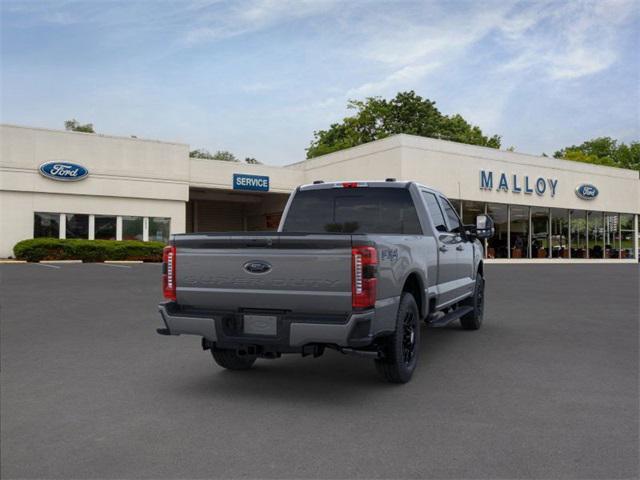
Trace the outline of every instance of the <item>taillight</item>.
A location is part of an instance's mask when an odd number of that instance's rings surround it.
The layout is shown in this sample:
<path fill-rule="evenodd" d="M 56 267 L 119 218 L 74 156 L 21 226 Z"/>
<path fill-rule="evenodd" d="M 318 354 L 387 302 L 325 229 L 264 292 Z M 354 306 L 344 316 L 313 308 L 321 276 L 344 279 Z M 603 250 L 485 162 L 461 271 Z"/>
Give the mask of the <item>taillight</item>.
<path fill-rule="evenodd" d="M 342 182 L 338 184 L 335 184 L 335 187 L 342 188 L 350 188 L 367 187 L 369 183 L 365 182 Z"/>
<path fill-rule="evenodd" d="M 176 299 L 176 246 L 166 246 L 163 250 L 162 285 L 164 298 L 175 301 Z"/>
<path fill-rule="evenodd" d="M 352 248 L 352 308 L 369 308 L 375 306 L 377 281 L 376 277 L 377 271 L 377 252 L 374 247 L 366 246 L 357 246 Z"/>

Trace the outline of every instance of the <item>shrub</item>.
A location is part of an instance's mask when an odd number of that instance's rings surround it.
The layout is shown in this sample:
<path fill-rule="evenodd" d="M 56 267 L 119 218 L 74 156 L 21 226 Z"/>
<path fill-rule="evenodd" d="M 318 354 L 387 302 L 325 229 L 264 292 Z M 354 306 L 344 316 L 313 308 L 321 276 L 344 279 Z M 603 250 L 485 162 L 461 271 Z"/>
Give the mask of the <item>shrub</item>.
<path fill-rule="evenodd" d="M 149 262 L 160 262 L 162 258 L 162 251 L 164 244 L 160 242 L 147 242 L 127 240 L 123 241 L 104 240 L 65 239 L 47 238 L 38 238 L 20 241 L 13 248 L 15 258 L 34 262 L 45 260 L 81 260 L 85 262 L 99 262 L 107 260 L 139 260 Z"/>

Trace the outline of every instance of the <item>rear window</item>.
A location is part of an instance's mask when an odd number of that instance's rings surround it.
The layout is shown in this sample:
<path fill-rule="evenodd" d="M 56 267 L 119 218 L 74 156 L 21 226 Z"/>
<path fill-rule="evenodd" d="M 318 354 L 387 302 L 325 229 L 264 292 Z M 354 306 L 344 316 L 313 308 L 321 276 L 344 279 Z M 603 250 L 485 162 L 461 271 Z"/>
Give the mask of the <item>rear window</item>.
<path fill-rule="evenodd" d="M 422 234 L 415 208 L 408 190 L 397 188 L 368 188 L 339 188 L 301 191 L 296 193 L 288 212 L 283 227 L 283 232 L 314 233 L 415 234 Z"/>

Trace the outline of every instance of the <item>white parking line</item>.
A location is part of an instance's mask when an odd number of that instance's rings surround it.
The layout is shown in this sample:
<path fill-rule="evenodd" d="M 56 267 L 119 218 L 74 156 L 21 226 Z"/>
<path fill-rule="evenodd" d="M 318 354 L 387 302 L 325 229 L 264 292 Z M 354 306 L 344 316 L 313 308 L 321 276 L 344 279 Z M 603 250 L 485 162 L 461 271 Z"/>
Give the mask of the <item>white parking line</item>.
<path fill-rule="evenodd" d="M 36 265 L 43 267 L 58 269 L 62 268 L 59 266 L 48 264 L 38 263 L 33 264 Z"/>
<path fill-rule="evenodd" d="M 126 268 L 130 269 L 132 267 L 127 265 L 122 265 L 106 263 L 98 263 L 96 264 L 105 266 L 121 268 Z"/>

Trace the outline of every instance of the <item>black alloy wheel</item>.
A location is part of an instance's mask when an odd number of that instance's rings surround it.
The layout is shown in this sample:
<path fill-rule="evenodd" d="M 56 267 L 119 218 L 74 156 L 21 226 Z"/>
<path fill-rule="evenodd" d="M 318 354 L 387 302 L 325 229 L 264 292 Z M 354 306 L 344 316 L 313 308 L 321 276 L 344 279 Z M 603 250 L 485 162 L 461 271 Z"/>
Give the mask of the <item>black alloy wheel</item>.
<path fill-rule="evenodd" d="M 473 308 L 470 312 L 462 316 L 460 319 L 461 326 L 465 329 L 470 330 L 478 330 L 482 324 L 484 312 L 485 294 L 485 282 L 483 277 L 479 272 L 476 276 L 476 282 L 473 296 L 468 299 L 464 304 Z"/>
<path fill-rule="evenodd" d="M 393 383 L 406 383 L 410 380 L 417 365 L 420 351 L 420 329 L 421 325 L 419 311 L 413 295 L 408 292 L 404 292 L 400 299 L 396 322 L 396 329 L 393 334 L 385 338 L 382 347 L 383 358 L 375 360 L 376 370 L 386 381 Z"/>

